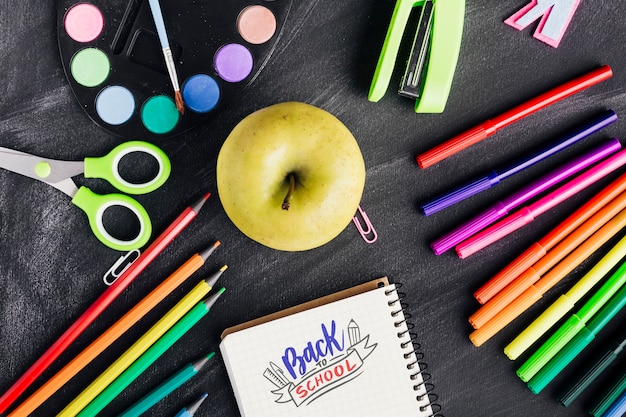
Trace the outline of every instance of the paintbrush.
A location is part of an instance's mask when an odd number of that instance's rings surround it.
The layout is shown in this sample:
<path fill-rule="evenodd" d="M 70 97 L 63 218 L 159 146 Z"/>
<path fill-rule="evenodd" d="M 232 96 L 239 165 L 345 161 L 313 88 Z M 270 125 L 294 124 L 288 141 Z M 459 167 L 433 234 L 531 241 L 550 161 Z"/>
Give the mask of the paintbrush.
<path fill-rule="evenodd" d="M 178 81 L 178 78 L 172 53 L 170 48 L 166 30 L 160 5 L 158 0 L 149 0 L 150 9 L 156 26 L 158 36 L 163 52 L 168 73 L 169 74 L 175 95 L 175 101 L 177 109 L 182 115 L 184 112 L 184 104 Z"/>

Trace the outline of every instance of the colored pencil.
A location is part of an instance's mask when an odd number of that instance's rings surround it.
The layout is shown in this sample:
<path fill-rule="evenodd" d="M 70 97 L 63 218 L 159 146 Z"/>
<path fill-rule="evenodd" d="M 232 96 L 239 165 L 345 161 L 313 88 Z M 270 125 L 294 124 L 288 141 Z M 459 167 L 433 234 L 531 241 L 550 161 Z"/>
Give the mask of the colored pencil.
<path fill-rule="evenodd" d="M 562 241 L 552 250 L 539 261 L 522 274 L 470 316 L 469 320 L 474 328 L 480 328 L 493 317 L 551 269 L 569 254 L 606 224 L 611 221 L 617 225 L 609 230 L 613 230 L 620 225 L 626 225 L 626 192 L 621 199 L 614 200 L 589 219 L 573 233 Z"/>
<path fill-rule="evenodd" d="M 523 331 L 510 343 L 505 347 L 504 352 L 510 359 L 515 360 L 560 320 L 569 311 L 574 308 L 575 303 L 579 301 L 611 271 L 626 255 L 626 237 L 623 237 L 601 260 L 568 291 L 562 295 Z M 626 275 L 623 280 L 626 284 Z"/>
<path fill-rule="evenodd" d="M 626 189 L 626 173 L 624 173 L 577 210 L 548 234 L 532 245 L 476 291 L 474 295 L 478 302 L 483 304 L 493 297 L 524 271 L 544 256 L 551 249 L 570 234 L 590 217 L 620 194 Z"/>
<path fill-rule="evenodd" d="M 156 323 L 85 389 L 67 406 L 58 415 L 58 417 L 74 416 L 85 407 L 116 378 L 147 350 L 197 303 L 209 292 L 225 268 L 224 266 L 219 272 L 211 276 L 208 283 L 206 279 L 200 282 L 190 291 Z"/>
<path fill-rule="evenodd" d="M 549 290 L 614 236 L 623 229 L 626 216 L 613 218 L 586 241 L 554 267 L 544 276 L 525 290 L 522 294 L 500 311 L 484 325 L 471 333 L 470 340 L 477 346 L 481 345 L 529 308 Z"/>
<path fill-rule="evenodd" d="M 200 302 L 183 317 L 166 333 L 108 386 L 85 408 L 78 415 L 78 417 L 94 417 L 114 399 L 177 341 L 206 315 L 225 289 L 221 288 L 218 292 L 205 300 Z"/>
<path fill-rule="evenodd" d="M 158 386 L 130 407 L 118 415 L 118 417 L 138 417 L 197 374 L 208 362 L 216 353 L 210 352 L 207 356 L 188 364 Z"/>
<path fill-rule="evenodd" d="M 107 288 L 104 292 L 57 340 L 0 398 L 0 413 L 2 413 L 42 374 L 71 344 L 130 284 L 187 226 L 197 215 L 211 194 L 207 193 L 195 203 L 184 210 L 170 225 L 166 230 L 159 235 L 155 241 L 148 246 L 131 266 L 127 268 L 113 284 Z"/>
<path fill-rule="evenodd" d="M 209 394 L 205 393 L 203 395 L 191 404 L 187 406 L 178 412 L 175 416 L 176 417 L 193 417 L 200 406 L 208 396 L 208 395 Z"/>
<path fill-rule="evenodd" d="M 184 282 L 205 263 L 208 258 L 220 244 L 219 241 L 197 254 L 195 254 L 165 280 L 92 343 L 12 412 L 8 417 L 16 417 L 29 415 L 90 363 L 115 341 L 119 339 L 124 333 L 140 320 L 167 296 Z"/>

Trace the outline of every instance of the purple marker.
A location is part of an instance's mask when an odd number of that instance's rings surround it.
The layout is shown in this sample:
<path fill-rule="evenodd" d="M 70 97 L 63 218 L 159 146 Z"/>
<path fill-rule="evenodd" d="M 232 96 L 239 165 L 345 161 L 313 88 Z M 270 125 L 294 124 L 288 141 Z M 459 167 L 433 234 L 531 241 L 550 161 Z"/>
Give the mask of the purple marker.
<path fill-rule="evenodd" d="M 592 121 L 578 128 L 552 144 L 518 161 L 503 169 L 493 170 L 487 174 L 473 180 L 453 190 L 420 205 L 420 209 L 425 216 L 431 215 L 461 201 L 490 188 L 498 184 L 503 180 L 549 157 L 613 123 L 617 120 L 617 115 L 613 110 L 609 110 L 600 116 Z"/>
<path fill-rule="evenodd" d="M 491 207 L 440 238 L 431 243 L 431 247 L 435 254 L 439 255 L 455 246 L 509 213 L 513 209 L 551 187 L 622 148 L 619 140 L 614 138 L 607 141 L 585 154 L 574 159 L 535 181 L 508 197 L 496 203 Z"/>

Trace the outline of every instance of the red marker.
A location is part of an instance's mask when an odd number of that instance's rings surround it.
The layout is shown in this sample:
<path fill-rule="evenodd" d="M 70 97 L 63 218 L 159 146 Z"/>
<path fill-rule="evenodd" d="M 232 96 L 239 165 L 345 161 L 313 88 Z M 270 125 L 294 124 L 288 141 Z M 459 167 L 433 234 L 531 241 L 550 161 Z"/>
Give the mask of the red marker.
<path fill-rule="evenodd" d="M 468 147 L 475 144 L 492 135 L 497 131 L 533 113 L 567 97 L 612 77 L 612 70 L 607 64 L 599 68 L 548 91 L 498 116 L 464 132 L 420 155 L 416 158 L 418 165 L 422 168 L 427 168 Z"/>
<path fill-rule="evenodd" d="M 0 413 L 2 413 L 55 361 L 71 344 L 128 286 L 171 242 L 196 216 L 210 195 L 209 192 L 193 205 L 185 209 L 172 223 L 120 276 L 57 340 L 0 398 Z"/>

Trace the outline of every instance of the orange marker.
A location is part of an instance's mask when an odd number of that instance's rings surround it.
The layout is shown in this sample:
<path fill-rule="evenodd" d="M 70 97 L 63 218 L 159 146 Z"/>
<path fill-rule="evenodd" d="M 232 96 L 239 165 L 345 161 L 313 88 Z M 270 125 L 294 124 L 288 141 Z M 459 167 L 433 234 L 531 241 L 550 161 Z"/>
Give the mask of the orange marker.
<path fill-rule="evenodd" d="M 623 192 L 626 188 L 626 172 L 618 178 L 575 212 L 564 221 L 556 228 L 540 240 L 532 245 L 524 252 L 475 292 L 474 297 L 482 304 L 484 304 L 493 297 L 517 277 L 539 260 L 551 249 L 599 210 Z"/>
<path fill-rule="evenodd" d="M 518 297 L 500 311 L 490 320 L 478 329 L 473 331 L 470 335 L 470 339 L 474 345 L 479 346 L 493 336 L 529 308 L 537 301 L 550 289 L 615 235 L 620 232 L 626 224 L 626 211 L 622 211 L 619 215 L 609 221 L 574 251 L 549 271 L 546 275 L 530 286 Z"/>
<path fill-rule="evenodd" d="M 149 294 L 91 344 L 12 412 L 9 416 L 24 416 L 29 415 L 83 369 L 101 353 L 150 311 L 168 295 L 183 283 L 189 277 L 203 265 L 207 259 L 219 245 L 219 240 L 210 247 L 200 253 L 195 254 L 165 280 Z"/>
<path fill-rule="evenodd" d="M 531 285 L 537 281 L 555 265 L 613 218 L 621 224 L 622 218 L 626 219 L 626 191 L 589 219 L 573 233 L 563 240 L 535 264 L 529 268 L 484 305 L 468 319 L 474 328 L 480 328 Z M 615 216 L 623 216 L 618 218 Z"/>

